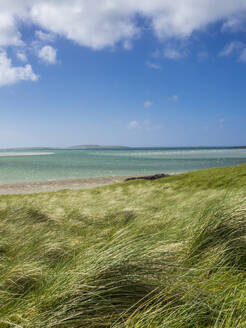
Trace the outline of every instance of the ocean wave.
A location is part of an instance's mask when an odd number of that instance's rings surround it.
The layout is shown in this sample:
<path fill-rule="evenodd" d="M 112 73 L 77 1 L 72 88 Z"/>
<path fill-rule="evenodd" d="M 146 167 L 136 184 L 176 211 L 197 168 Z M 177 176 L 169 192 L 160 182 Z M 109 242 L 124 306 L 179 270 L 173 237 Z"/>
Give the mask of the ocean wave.
<path fill-rule="evenodd" d="M 47 155 L 51 155 L 55 153 L 52 152 L 0 152 L 0 157 L 4 157 L 17 156 L 34 156 Z"/>
<path fill-rule="evenodd" d="M 223 155 L 227 156 L 234 155 L 245 155 L 246 157 L 246 150 L 240 150 L 234 149 L 236 150 L 220 149 L 215 149 L 211 150 L 205 149 L 207 150 L 177 150 L 169 151 L 171 150 L 157 151 L 147 151 L 143 152 L 130 151 L 122 153 L 117 153 L 117 156 L 123 156 L 123 157 L 127 156 L 139 157 L 144 156 L 142 157 L 151 156 L 164 156 L 162 157 L 171 156 L 190 156 L 199 155 L 197 156 L 203 155 L 207 156 L 208 155 Z M 102 155 L 112 155 L 111 153 L 109 154 L 105 154 L 105 153 Z"/>

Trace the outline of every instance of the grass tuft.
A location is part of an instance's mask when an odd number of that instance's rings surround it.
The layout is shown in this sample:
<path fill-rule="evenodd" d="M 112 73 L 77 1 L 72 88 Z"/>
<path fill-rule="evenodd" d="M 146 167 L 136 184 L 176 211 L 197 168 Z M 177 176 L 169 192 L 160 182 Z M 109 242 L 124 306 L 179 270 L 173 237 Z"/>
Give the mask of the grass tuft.
<path fill-rule="evenodd" d="M 100 328 L 104 327 L 115 328 L 244 328 L 246 324 L 246 209 L 245 205 L 246 191 L 246 164 L 236 167 L 207 170 L 169 177 L 155 181 L 136 181 L 88 190 L 65 191 L 30 195 L 0 196 L 0 328 L 18 327 L 25 328 Z"/>

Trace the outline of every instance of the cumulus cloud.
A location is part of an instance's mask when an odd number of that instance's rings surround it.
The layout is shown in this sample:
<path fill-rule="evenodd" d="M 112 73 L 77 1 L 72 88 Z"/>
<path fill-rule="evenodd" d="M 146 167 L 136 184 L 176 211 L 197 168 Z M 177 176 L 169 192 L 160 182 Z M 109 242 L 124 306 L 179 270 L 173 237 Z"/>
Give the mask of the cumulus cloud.
<path fill-rule="evenodd" d="M 168 99 L 170 102 L 177 103 L 179 101 L 179 97 L 176 95 L 170 95 L 172 96 L 168 97 Z"/>
<path fill-rule="evenodd" d="M 144 34 L 144 29 L 139 22 L 139 17 L 143 19 L 159 40 L 166 42 L 164 56 L 171 59 L 178 59 L 186 55 L 182 48 L 170 46 L 168 42 L 173 39 L 181 43 L 188 38 L 195 32 L 205 30 L 208 25 L 220 22 L 223 31 L 233 30 L 246 22 L 246 0 L 185 0 L 179 1 L 167 0 L 62 0 L 0 0 L 0 48 L 5 49 L 9 46 L 26 46 L 21 32 L 23 25 L 37 27 L 36 37 L 39 42 L 43 42 L 40 57 L 51 64 L 56 62 L 56 50 L 52 48 L 44 48 L 58 36 L 71 40 L 77 44 L 97 50 L 107 47 L 112 47 L 121 42 L 125 49 L 131 49 L 134 40 Z M 159 69 L 153 63 L 150 68 Z M 242 56 L 240 60 L 244 60 L 244 54 Z"/>
<path fill-rule="evenodd" d="M 19 31 L 15 20 L 11 13 L 5 13 L 0 11 L 0 46 L 19 46 L 23 44 L 22 40 L 21 39 L 21 35 Z"/>
<path fill-rule="evenodd" d="M 45 45 L 47 46 L 43 46 L 40 50 L 39 49 L 37 54 L 40 59 L 44 62 L 48 64 L 55 64 L 56 62 L 56 60 L 57 50 L 52 47 L 53 46 Z"/>
<path fill-rule="evenodd" d="M 240 16 L 240 20 L 245 19 L 246 9 L 246 4 L 245 0 L 216 0 L 184 0 L 180 1 L 166 0 L 116 0 L 112 1 L 98 0 L 20 0 L 0 0 L 0 44 L 5 45 L 10 44 L 15 45 L 21 42 L 21 37 L 18 27 L 20 22 L 31 22 L 48 32 L 57 35 L 63 36 L 81 45 L 97 49 L 115 45 L 118 41 L 132 40 L 141 33 L 137 17 L 147 18 L 150 25 L 157 37 L 161 39 L 174 38 L 184 38 L 188 37 L 195 31 L 202 30 L 210 24 L 217 22 L 224 22 L 224 27 L 232 25 Z"/>
<path fill-rule="evenodd" d="M 96 49 L 101 49 L 108 46 L 113 46 L 116 42 L 129 40 L 138 35 L 139 29 L 134 19 L 134 8 L 129 8 L 132 6 L 127 6 L 124 1 L 116 1 L 92 0 L 88 1 L 82 0 L 70 0 L 69 2 L 64 0 L 51 0 L 47 1 L 43 0 L 31 6 L 30 15 L 33 21 L 46 30 L 65 37 L 72 40 L 81 45 L 90 47 Z"/>
<path fill-rule="evenodd" d="M 12 65 L 12 62 L 10 58 L 8 58 L 6 52 L 1 52 L 0 55 L 0 87 L 10 85 L 12 85 L 20 81 L 36 81 L 38 80 L 38 76 L 33 72 L 31 65 L 19 66 L 16 67 Z"/>
<path fill-rule="evenodd" d="M 132 121 L 130 122 L 129 122 L 127 127 L 128 127 L 129 130 L 135 129 L 140 127 L 140 123 L 137 121 Z"/>
<path fill-rule="evenodd" d="M 148 108 L 152 107 L 154 103 L 151 101 L 145 101 L 144 104 L 144 108 Z"/>

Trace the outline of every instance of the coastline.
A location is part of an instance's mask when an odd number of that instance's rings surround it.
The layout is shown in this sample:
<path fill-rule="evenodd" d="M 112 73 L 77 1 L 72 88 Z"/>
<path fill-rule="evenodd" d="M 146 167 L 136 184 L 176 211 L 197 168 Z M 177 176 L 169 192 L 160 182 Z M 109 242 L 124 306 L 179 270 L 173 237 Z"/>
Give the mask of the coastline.
<path fill-rule="evenodd" d="M 123 181 L 129 177 L 123 176 L 116 177 L 102 177 L 82 179 L 63 180 L 59 180 L 38 182 L 11 183 L 9 184 L 0 184 L 0 195 L 22 194 L 26 194 L 46 192 L 51 192 L 58 191 L 66 189 L 74 190 L 83 189 L 89 189 L 101 186 L 112 184 Z"/>

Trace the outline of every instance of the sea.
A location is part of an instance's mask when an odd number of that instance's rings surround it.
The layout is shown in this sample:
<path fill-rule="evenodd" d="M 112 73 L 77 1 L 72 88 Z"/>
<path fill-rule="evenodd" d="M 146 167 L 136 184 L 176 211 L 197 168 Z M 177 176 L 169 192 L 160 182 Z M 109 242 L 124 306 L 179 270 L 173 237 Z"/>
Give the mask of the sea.
<path fill-rule="evenodd" d="M 70 150 L 59 149 L 51 150 L 30 150 L 26 149 L 16 150 L 0 150 L 0 184 L 62 180 L 102 177 L 131 176 L 136 176 L 149 175 L 159 173 L 173 174 L 216 167 L 231 166 L 246 163 L 246 149 L 240 148 L 137 148 L 131 148 L 129 149 L 114 149 Z"/>

